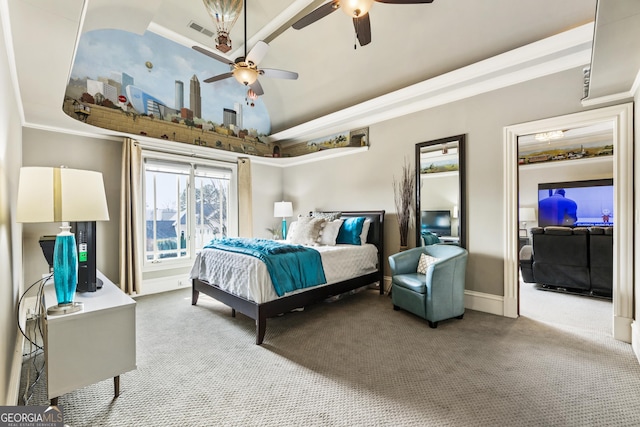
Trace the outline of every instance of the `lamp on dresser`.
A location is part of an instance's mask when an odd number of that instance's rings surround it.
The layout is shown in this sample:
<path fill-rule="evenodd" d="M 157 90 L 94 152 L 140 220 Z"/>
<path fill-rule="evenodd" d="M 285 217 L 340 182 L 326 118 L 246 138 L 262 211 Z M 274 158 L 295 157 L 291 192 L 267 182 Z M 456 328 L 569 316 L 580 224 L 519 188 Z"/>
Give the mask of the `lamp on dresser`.
<path fill-rule="evenodd" d="M 74 302 L 78 273 L 78 259 L 75 236 L 70 231 L 70 221 L 101 221 L 109 219 L 102 173 L 93 171 L 72 169 L 63 167 L 58 168 L 48 167 L 23 167 L 20 171 L 16 216 L 19 223 L 31 223 L 61 222 L 60 231 L 55 240 L 53 265 L 54 287 L 58 304 L 47 309 L 50 315 L 69 313 L 82 310 L 82 304 Z"/>
<path fill-rule="evenodd" d="M 527 222 L 537 221 L 537 218 L 535 208 L 531 207 L 520 207 L 519 210 L 519 217 L 521 234 L 525 235 L 521 237 L 528 237 Z"/>
<path fill-rule="evenodd" d="M 274 217 L 282 217 L 282 240 L 286 239 L 286 218 L 292 216 L 293 214 L 292 206 L 292 202 L 287 202 L 284 201 L 280 202 L 275 202 L 274 207 Z"/>

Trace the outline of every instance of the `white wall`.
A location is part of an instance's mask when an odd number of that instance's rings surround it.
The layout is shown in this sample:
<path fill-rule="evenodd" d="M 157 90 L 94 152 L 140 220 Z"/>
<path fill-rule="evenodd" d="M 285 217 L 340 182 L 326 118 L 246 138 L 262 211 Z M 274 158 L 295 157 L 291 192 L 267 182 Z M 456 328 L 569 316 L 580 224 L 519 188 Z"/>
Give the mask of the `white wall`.
<path fill-rule="evenodd" d="M 581 111 L 582 83 L 582 68 L 567 71 L 370 126 L 370 150 L 364 153 L 284 169 L 284 194 L 303 210 L 318 208 L 325 209 L 385 209 L 387 213 L 385 224 L 385 257 L 398 251 L 399 240 L 392 189 L 393 176 L 400 174 L 404 159 L 414 162 L 414 147 L 416 143 L 467 133 L 466 167 L 467 201 L 466 221 L 468 233 L 467 240 L 470 253 L 467 275 L 467 289 L 494 295 L 503 295 L 503 267 L 505 256 L 503 252 L 504 229 L 503 158 L 503 126 Z"/>
<path fill-rule="evenodd" d="M 13 382 L 19 374 L 21 348 L 16 346 L 19 343 L 15 318 L 16 307 L 19 295 L 22 291 L 22 259 L 21 226 L 15 222 L 15 203 L 17 195 L 19 169 L 21 165 L 22 145 L 21 124 L 14 90 L 11 81 L 3 29 L 0 19 L 0 94 L 0 164 L 0 342 L 3 343 L 0 353 L 0 405 L 16 405 L 17 383 Z"/>

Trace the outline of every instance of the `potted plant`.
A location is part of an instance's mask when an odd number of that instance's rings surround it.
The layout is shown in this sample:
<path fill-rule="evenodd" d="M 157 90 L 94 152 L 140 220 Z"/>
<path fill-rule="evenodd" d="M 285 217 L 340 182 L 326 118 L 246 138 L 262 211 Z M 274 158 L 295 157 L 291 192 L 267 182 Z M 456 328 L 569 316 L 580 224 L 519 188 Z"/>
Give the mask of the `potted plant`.
<path fill-rule="evenodd" d="M 400 251 L 406 250 L 408 246 L 408 234 L 411 218 L 413 214 L 415 182 L 415 175 L 413 170 L 405 159 L 402 169 L 402 173 L 399 179 L 393 178 L 394 197 L 397 214 L 397 219 L 399 228 L 400 240 Z"/>

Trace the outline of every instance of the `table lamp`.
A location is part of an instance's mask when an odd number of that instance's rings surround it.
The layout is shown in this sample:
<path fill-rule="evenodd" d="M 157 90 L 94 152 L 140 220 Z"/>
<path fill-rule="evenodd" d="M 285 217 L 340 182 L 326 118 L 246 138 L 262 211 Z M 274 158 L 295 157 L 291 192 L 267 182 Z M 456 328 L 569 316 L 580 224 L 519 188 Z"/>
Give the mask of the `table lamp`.
<path fill-rule="evenodd" d="M 524 208 L 519 208 L 519 220 L 521 223 L 521 229 L 526 230 L 527 228 L 527 222 L 532 221 L 536 221 L 537 218 L 536 215 L 535 209 L 531 207 L 522 207 Z"/>
<path fill-rule="evenodd" d="M 282 217 L 282 240 L 286 239 L 286 217 L 291 217 L 293 214 L 292 203 L 283 201 L 281 202 L 275 202 L 274 207 L 274 217 Z"/>
<path fill-rule="evenodd" d="M 70 221 L 92 221 L 109 220 L 103 178 L 101 172 L 65 168 L 41 167 L 23 167 L 20 171 L 16 218 L 19 223 L 61 222 L 60 232 L 55 239 L 53 267 L 54 287 L 58 304 L 48 309 L 48 314 L 65 314 L 82 310 L 82 304 L 74 301 L 77 283 L 78 269 L 78 261 L 75 237 L 70 231 Z"/>

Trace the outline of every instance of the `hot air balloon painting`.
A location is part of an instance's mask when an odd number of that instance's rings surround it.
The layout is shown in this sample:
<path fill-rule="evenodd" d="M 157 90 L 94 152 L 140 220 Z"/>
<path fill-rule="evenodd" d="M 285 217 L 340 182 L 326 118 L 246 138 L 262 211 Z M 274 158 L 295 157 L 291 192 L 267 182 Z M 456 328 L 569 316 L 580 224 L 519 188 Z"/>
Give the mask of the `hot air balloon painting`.
<path fill-rule="evenodd" d="M 217 31 L 216 48 L 225 53 L 232 49 L 232 43 L 229 37 L 229 33 L 232 27 L 235 23 L 242 12 L 243 4 L 243 0 L 203 0 L 206 8 L 216 26 Z"/>

